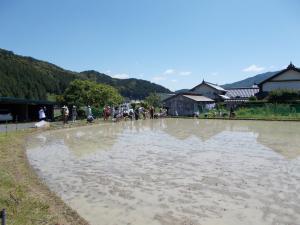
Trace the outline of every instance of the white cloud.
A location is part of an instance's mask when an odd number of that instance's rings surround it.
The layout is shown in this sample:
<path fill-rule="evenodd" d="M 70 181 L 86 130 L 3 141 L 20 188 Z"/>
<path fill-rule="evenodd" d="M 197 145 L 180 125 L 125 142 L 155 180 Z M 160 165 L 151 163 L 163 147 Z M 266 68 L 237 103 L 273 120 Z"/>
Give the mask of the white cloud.
<path fill-rule="evenodd" d="M 211 75 L 212 76 L 216 77 L 216 75 L 217 77 L 219 73 L 217 72 L 212 72 Z"/>
<path fill-rule="evenodd" d="M 170 81 L 175 83 L 179 81 L 176 79 L 173 79 Z"/>
<path fill-rule="evenodd" d="M 156 82 L 164 80 L 166 80 L 166 78 L 161 76 L 154 76 L 152 79 L 152 81 Z"/>
<path fill-rule="evenodd" d="M 260 67 L 254 64 L 252 65 L 251 65 L 248 67 L 244 69 L 243 68 L 243 72 L 260 72 L 266 69 L 264 67 Z"/>
<path fill-rule="evenodd" d="M 167 69 L 167 70 L 163 73 L 168 75 L 169 74 L 174 74 L 175 72 L 175 70 L 173 69 Z"/>
<path fill-rule="evenodd" d="M 189 71 L 183 71 L 178 74 L 182 76 L 187 76 L 191 75 L 191 72 Z"/>
<path fill-rule="evenodd" d="M 116 74 L 111 77 L 121 79 L 125 79 L 129 78 L 129 75 L 125 73 L 119 73 L 121 74 Z"/>

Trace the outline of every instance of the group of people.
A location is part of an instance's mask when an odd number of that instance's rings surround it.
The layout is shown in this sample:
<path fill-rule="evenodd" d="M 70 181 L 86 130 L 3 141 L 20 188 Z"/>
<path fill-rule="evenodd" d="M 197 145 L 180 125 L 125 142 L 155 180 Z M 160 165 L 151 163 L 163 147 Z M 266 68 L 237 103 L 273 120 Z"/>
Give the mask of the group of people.
<path fill-rule="evenodd" d="M 164 117 L 167 115 L 167 111 L 165 109 L 161 108 L 158 113 L 155 112 L 155 108 L 153 107 L 149 107 L 151 108 L 147 109 L 143 107 L 136 107 L 135 109 L 129 108 L 124 108 L 119 106 L 110 108 L 109 106 L 105 106 L 103 110 L 103 116 L 104 120 L 109 120 L 107 119 L 111 116 L 113 121 L 118 121 L 123 119 L 125 120 L 129 119 L 131 120 L 148 119 L 146 118 L 155 119 L 160 117 Z"/>
<path fill-rule="evenodd" d="M 117 106 L 115 107 L 105 106 L 102 113 L 103 115 L 103 119 L 106 120 L 112 119 L 112 121 L 118 121 L 123 119 L 125 120 L 129 119 L 132 120 L 147 119 L 145 118 L 155 119 L 161 117 L 163 117 L 167 115 L 167 111 L 165 109 L 161 108 L 158 113 L 155 112 L 155 108 L 151 107 L 147 109 L 143 107 L 135 107 L 135 109 L 129 108 L 130 107 Z M 64 124 L 67 124 L 71 115 L 71 122 L 75 122 L 78 116 L 77 108 L 74 104 L 72 107 L 71 112 L 71 114 L 68 106 L 64 105 L 61 109 L 62 120 Z M 87 122 L 93 122 L 94 118 L 91 107 L 87 105 L 86 110 L 86 116 Z M 40 110 L 38 112 L 39 120 L 42 121 L 46 121 L 46 114 L 47 108 L 45 107 L 40 107 Z"/>

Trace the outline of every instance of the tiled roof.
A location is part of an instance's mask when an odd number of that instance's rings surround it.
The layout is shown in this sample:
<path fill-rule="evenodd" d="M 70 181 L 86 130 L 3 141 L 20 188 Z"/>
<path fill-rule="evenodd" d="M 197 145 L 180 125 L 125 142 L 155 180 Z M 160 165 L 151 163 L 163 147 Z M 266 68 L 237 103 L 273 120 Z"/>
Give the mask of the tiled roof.
<path fill-rule="evenodd" d="M 199 95 L 183 95 L 183 96 L 198 102 L 213 102 L 215 101 L 207 97 Z"/>
<path fill-rule="evenodd" d="M 192 92 L 198 87 L 204 84 L 205 84 L 217 90 L 222 91 L 227 91 L 220 86 L 219 85 L 204 81 L 201 81 L 203 82 L 199 84 L 193 88 L 188 91 Z"/>
<path fill-rule="evenodd" d="M 227 90 L 226 96 L 230 97 L 231 98 L 248 98 L 252 96 L 256 96 L 254 95 L 259 92 L 259 88 L 234 88 L 236 89 L 231 89 Z"/>
<path fill-rule="evenodd" d="M 219 85 L 204 81 L 204 83 L 216 89 L 221 91 L 225 91 L 225 89 L 219 86 Z"/>

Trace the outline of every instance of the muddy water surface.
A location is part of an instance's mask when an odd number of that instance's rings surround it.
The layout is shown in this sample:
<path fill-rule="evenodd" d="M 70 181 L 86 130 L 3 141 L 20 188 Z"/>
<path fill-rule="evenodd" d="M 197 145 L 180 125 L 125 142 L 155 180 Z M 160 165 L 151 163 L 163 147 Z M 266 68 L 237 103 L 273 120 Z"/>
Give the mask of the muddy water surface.
<path fill-rule="evenodd" d="M 73 129 L 45 132 L 31 138 L 28 143 L 27 154 L 31 164 L 46 184 L 68 204 L 93 225 L 251 225 L 300 225 L 300 123 L 286 122 L 226 121 L 183 119 L 164 119 L 132 122 L 110 123 Z"/>

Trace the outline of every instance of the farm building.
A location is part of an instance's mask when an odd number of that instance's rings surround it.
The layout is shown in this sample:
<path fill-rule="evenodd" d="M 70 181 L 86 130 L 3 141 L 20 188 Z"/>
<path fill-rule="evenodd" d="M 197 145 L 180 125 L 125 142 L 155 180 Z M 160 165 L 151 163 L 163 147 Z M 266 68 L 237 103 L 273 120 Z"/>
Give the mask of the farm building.
<path fill-rule="evenodd" d="M 165 107 L 168 109 L 168 115 L 175 116 L 179 116 L 177 115 L 184 116 L 193 116 L 196 114 L 203 112 L 204 109 L 210 105 L 214 104 L 214 100 L 204 96 L 196 94 L 188 93 L 179 93 L 164 100 Z"/>
<path fill-rule="evenodd" d="M 226 99 L 230 99 L 226 96 L 226 90 L 220 86 L 216 84 L 211 83 L 203 80 L 202 83 L 201 83 L 190 90 L 189 92 L 205 96 L 212 99 L 216 101 L 222 101 Z"/>
<path fill-rule="evenodd" d="M 250 101 L 249 100 L 249 98 L 256 95 L 259 91 L 259 88 L 254 86 L 255 87 L 247 88 L 237 88 L 227 89 L 226 96 L 229 98 L 225 100 L 225 102 L 228 108 L 234 107 L 244 102 Z"/>
<path fill-rule="evenodd" d="M 248 101 L 251 96 L 255 96 L 256 93 L 258 93 L 259 89 L 258 87 L 244 88 L 237 88 L 226 90 L 219 85 L 204 81 L 187 92 L 178 94 L 170 97 L 162 101 L 169 110 L 168 111 L 169 115 L 190 116 L 201 113 L 215 105 L 215 102 L 225 102 L 229 108 L 230 107 L 235 106 L 243 102 Z"/>
<path fill-rule="evenodd" d="M 300 69 L 295 67 L 291 62 L 290 65 L 285 69 L 279 72 L 267 79 L 263 81 L 258 85 L 259 87 L 259 95 L 260 97 L 264 97 L 270 92 L 274 90 L 282 89 L 286 89 L 300 91 Z"/>

